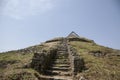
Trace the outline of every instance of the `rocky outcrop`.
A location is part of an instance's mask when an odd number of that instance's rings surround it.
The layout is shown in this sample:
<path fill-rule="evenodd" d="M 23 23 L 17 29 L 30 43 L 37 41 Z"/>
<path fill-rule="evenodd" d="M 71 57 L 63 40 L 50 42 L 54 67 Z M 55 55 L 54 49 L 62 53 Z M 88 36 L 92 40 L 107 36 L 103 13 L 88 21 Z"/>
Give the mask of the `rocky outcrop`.
<path fill-rule="evenodd" d="M 8 61 L 4 60 L 1 60 L 0 63 L 0 68 L 7 68 L 8 65 L 10 65 L 20 62 L 19 60 L 12 60 Z"/>
<path fill-rule="evenodd" d="M 97 51 L 90 51 L 89 53 L 96 57 L 103 57 L 108 53 L 103 52 L 99 50 Z"/>

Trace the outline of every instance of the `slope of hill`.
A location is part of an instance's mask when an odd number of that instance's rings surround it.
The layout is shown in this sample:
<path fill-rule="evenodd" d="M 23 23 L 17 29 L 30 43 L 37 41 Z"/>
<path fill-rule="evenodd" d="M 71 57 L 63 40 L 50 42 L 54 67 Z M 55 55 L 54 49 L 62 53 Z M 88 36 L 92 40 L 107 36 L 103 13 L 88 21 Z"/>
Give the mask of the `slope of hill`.
<path fill-rule="evenodd" d="M 39 73 L 30 67 L 30 63 L 32 62 L 32 59 L 34 55 L 34 53 L 42 51 L 43 49 L 48 50 L 50 48 L 54 47 L 55 44 L 56 46 L 56 42 L 51 42 L 53 43 L 43 43 L 39 45 L 34 46 L 19 50 L 14 51 L 10 51 L 2 53 L 0 53 L 0 80 L 36 80 L 39 78 L 35 75 L 39 75 Z"/>
<path fill-rule="evenodd" d="M 120 78 L 120 67 L 119 69 L 120 65 L 120 51 L 119 51 L 109 48 L 102 46 L 97 45 L 97 44 L 83 42 L 75 41 L 74 42 L 70 42 L 72 46 L 77 49 L 79 55 L 84 58 L 86 68 L 87 68 L 86 70 L 80 73 L 79 72 L 79 76 L 83 76 L 90 80 L 119 80 Z"/>
<path fill-rule="evenodd" d="M 67 40 L 69 41 L 65 42 L 66 38 L 60 37 L 62 38 L 57 38 L 50 40 L 46 41 L 46 42 L 39 45 L 32 46 L 24 49 L 13 51 L 6 52 L 4 53 L 0 53 L 0 80 L 116 80 L 120 80 L 120 51 L 118 50 L 112 49 L 107 47 L 101 46 L 97 44 L 92 40 L 91 40 L 84 38 L 73 37 L 67 38 Z M 56 67 L 56 64 L 58 68 L 58 64 L 62 65 L 63 66 L 63 63 L 61 63 L 61 61 L 64 62 L 65 64 L 66 60 L 69 60 L 69 55 L 68 57 L 65 55 L 63 54 L 59 55 L 55 54 L 59 52 L 65 53 L 66 54 L 66 53 L 69 48 L 67 48 L 67 46 L 70 47 L 70 52 L 72 47 L 73 50 L 72 51 L 76 53 L 77 57 L 74 58 L 80 57 L 81 60 L 83 60 L 83 63 L 80 62 L 80 67 L 79 65 L 75 65 L 74 68 L 81 68 L 75 70 L 79 70 L 81 71 L 76 71 L 76 74 L 72 76 L 72 74 L 74 73 L 65 73 L 64 70 L 72 71 L 67 69 L 71 67 L 71 65 L 66 65 L 70 63 L 69 62 L 64 65 L 67 67 L 61 67 L 59 66 L 59 73 L 57 73 L 58 77 L 50 77 L 54 75 L 52 75 L 50 73 L 46 75 L 51 75 L 47 78 L 44 78 L 44 74 L 42 73 L 45 69 L 46 71 L 44 73 L 47 71 L 46 69 L 51 70 L 50 66 L 53 64 L 55 65 L 52 70 L 58 70 Z M 56 63 L 53 63 L 53 60 L 57 59 L 59 62 L 59 64 Z M 71 75 L 72 77 L 73 78 L 69 78 Z M 72 32 L 72 36 L 74 35 Z M 63 51 L 65 51 L 66 52 L 61 52 Z M 65 76 L 65 79 L 64 78 L 63 76 Z M 62 75 L 59 74 L 62 73 Z"/>

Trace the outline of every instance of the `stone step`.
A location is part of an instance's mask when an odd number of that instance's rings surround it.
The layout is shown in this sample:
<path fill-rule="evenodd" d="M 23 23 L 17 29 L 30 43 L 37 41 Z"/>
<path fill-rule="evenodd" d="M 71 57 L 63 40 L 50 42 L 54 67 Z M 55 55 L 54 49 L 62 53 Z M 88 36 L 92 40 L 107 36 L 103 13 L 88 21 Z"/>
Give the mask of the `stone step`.
<path fill-rule="evenodd" d="M 70 65 L 62 65 L 58 66 L 55 65 L 51 67 L 70 67 Z"/>
<path fill-rule="evenodd" d="M 55 56 L 68 56 L 70 54 L 64 53 L 60 53 Z"/>
<path fill-rule="evenodd" d="M 54 70 L 65 71 L 69 71 L 70 69 L 70 67 L 53 67 L 50 69 Z"/>
<path fill-rule="evenodd" d="M 70 65 L 66 64 L 54 64 L 51 66 L 58 67 L 70 67 Z"/>
<path fill-rule="evenodd" d="M 56 59 L 68 59 L 68 57 L 55 57 L 57 58 L 53 58 Z M 54 59 L 54 61 L 55 61 L 55 60 Z"/>
<path fill-rule="evenodd" d="M 67 59 L 68 57 L 68 55 L 57 55 L 56 58 L 63 58 Z"/>
<path fill-rule="evenodd" d="M 69 62 L 69 60 L 67 59 L 54 59 L 53 62 Z"/>
<path fill-rule="evenodd" d="M 57 51 L 58 54 L 65 53 L 67 54 L 67 51 L 64 51 L 60 50 L 62 51 Z"/>
<path fill-rule="evenodd" d="M 52 70 L 48 70 L 47 72 L 51 73 L 53 75 L 66 76 L 71 76 L 71 72 L 69 71 L 64 71 Z"/>
<path fill-rule="evenodd" d="M 66 52 L 60 51 L 61 52 L 57 52 L 57 55 L 70 55 Z"/>
<path fill-rule="evenodd" d="M 66 56 L 60 55 L 55 57 L 57 60 L 57 58 L 60 59 L 58 58 L 64 59 L 68 59 L 68 58 L 67 54 Z"/>
<path fill-rule="evenodd" d="M 64 59 L 56 58 L 51 60 L 55 61 L 59 60 L 63 61 L 66 60 L 70 60 L 67 58 L 62 58 Z"/>
<path fill-rule="evenodd" d="M 57 48 L 59 49 L 57 50 L 67 50 L 67 46 L 61 46 Z"/>
<path fill-rule="evenodd" d="M 53 59 L 68 59 L 68 57 L 56 57 Z"/>
<path fill-rule="evenodd" d="M 50 76 L 40 75 L 41 79 L 42 80 L 73 80 L 72 77 L 68 76 Z"/>
<path fill-rule="evenodd" d="M 52 64 L 69 64 L 71 62 L 65 61 L 56 61 Z"/>
<path fill-rule="evenodd" d="M 63 61 L 65 62 L 54 61 L 56 62 L 53 62 L 53 64 L 70 64 L 70 62 L 66 61 L 67 62 Z"/>
<path fill-rule="evenodd" d="M 67 52 L 67 49 L 58 49 L 58 51 L 62 51 Z"/>
<path fill-rule="evenodd" d="M 68 65 L 67 67 L 65 66 L 60 67 L 62 66 L 52 66 L 52 68 L 56 68 L 63 69 L 70 69 L 70 67 Z"/>

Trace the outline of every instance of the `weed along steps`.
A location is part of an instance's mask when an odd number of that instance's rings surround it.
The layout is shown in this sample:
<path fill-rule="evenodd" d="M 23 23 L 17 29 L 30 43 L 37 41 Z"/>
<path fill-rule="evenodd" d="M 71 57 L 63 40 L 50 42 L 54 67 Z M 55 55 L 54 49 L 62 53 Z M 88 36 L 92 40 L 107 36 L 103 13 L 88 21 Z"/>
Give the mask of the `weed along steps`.
<path fill-rule="evenodd" d="M 77 51 L 69 45 L 68 44 L 69 40 L 67 38 L 63 38 L 59 43 L 58 47 L 57 45 L 56 48 L 57 49 L 52 49 L 49 51 L 48 52 L 43 50 L 41 53 L 38 53 L 34 54 L 34 56 L 31 65 L 32 63 L 32 68 L 33 68 L 38 71 L 38 72 L 43 75 L 41 75 L 41 79 L 46 80 L 74 80 L 74 75 L 78 72 L 82 71 L 84 68 L 84 63 L 83 59 L 79 58 L 81 57 L 78 57 L 76 53 Z"/>

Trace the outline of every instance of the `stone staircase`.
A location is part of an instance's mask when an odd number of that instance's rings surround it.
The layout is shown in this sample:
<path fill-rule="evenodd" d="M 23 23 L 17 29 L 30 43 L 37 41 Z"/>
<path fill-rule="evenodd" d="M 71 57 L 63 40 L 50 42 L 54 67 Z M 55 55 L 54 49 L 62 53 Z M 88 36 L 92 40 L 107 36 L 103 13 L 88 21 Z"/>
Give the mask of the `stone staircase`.
<path fill-rule="evenodd" d="M 34 67 L 31 67 L 38 71 L 41 75 L 39 77 L 41 78 L 38 80 L 75 80 L 74 77 L 75 79 L 75 75 L 83 70 L 84 70 L 84 60 L 77 55 L 76 52 L 77 54 L 76 50 L 69 45 L 66 38 L 65 38 L 58 44 L 59 45 L 55 47 L 58 48 L 54 50 L 54 49 L 52 50 L 48 53 L 44 52 L 40 53 L 36 53 L 33 58 L 31 65 Z"/>
<path fill-rule="evenodd" d="M 58 46 L 58 49 L 56 55 L 52 60 L 53 61 L 52 64 L 48 70 L 46 70 L 46 75 L 49 75 L 47 76 L 42 76 L 48 79 L 44 79 L 46 80 L 73 80 L 72 77 L 71 72 L 71 68 L 70 64 L 69 55 L 67 47 L 67 43 L 68 42 L 64 41 Z"/>
<path fill-rule="evenodd" d="M 62 75 L 65 76 L 63 75 L 70 76 L 70 69 L 71 71 L 70 67 L 70 63 L 68 58 L 68 54 L 65 52 L 63 53 L 57 53 L 57 54 L 54 60 L 53 59 L 53 64 L 51 68 L 53 73 L 58 75 Z"/>

